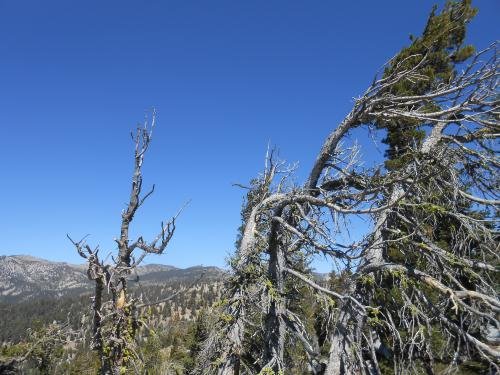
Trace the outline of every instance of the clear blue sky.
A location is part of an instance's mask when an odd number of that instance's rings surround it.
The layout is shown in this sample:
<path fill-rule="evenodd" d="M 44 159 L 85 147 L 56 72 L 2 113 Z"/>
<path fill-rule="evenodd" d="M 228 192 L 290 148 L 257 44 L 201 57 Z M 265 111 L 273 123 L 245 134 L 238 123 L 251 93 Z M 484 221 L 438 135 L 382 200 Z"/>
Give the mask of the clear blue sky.
<path fill-rule="evenodd" d="M 433 1 L 218 1 L 46 1 L 0 0 L 0 111 L 2 176 L 0 186 L 0 254 L 28 254 L 58 261 L 81 262 L 65 236 L 68 232 L 77 239 L 90 233 L 89 243 L 113 250 L 113 238 L 119 234 L 120 213 L 128 198 L 132 166 L 132 144 L 128 133 L 153 105 L 158 110 L 158 125 L 144 168 L 144 187 L 156 183 L 157 190 L 136 217 L 133 233 L 149 237 L 158 230 L 160 221 L 169 217 L 188 199 L 193 200 L 179 220 L 178 229 L 166 254 L 148 260 L 183 267 L 199 264 L 222 266 L 234 243 L 244 191 L 232 186 L 235 182 L 245 183 L 261 170 L 268 141 L 279 147 L 282 158 L 300 162 L 299 178 L 305 175 L 325 137 L 351 108 L 353 98 L 367 87 L 375 71 L 409 41 L 407 35 L 421 33 Z M 498 37 L 499 2 L 494 0 L 474 1 L 481 11 L 470 26 L 469 41 L 482 48 Z"/>

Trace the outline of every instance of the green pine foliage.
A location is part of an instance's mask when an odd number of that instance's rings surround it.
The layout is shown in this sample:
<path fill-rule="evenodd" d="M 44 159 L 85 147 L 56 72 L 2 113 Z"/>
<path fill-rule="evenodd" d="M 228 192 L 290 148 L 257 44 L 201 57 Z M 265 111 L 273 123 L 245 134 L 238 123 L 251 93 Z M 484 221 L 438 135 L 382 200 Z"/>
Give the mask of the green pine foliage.
<path fill-rule="evenodd" d="M 448 82 L 454 78 L 461 63 L 471 57 L 475 50 L 473 46 L 464 44 L 467 25 L 477 12 L 471 5 L 471 0 L 448 1 L 442 11 L 438 14 L 436 6 L 432 10 L 423 33 L 420 37 L 411 37 L 412 44 L 402 49 L 385 71 L 385 77 L 397 72 L 413 69 L 413 73 L 426 78 L 416 83 L 409 79 L 401 81 L 386 94 L 412 96 L 424 95 L 444 82 Z M 401 329 L 398 335 L 402 338 L 398 342 L 394 341 L 394 332 L 386 331 L 377 316 L 370 316 L 369 321 L 378 332 L 383 339 L 383 344 L 394 349 L 388 355 L 379 357 L 381 369 L 384 374 L 394 373 L 392 361 L 394 357 L 403 358 L 408 355 L 406 346 L 401 344 L 407 340 L 404 320 L 396 313 L 404 303 L 402 290 L 411 295 L 411 289 L 423 292 L 432 304 L 443 306 L 443 296 L 436 291 L 407 277 L 402 273 L 387 271 L 378 276 L 383 280 L 380 287 L 374 289 L 365 283 L 363 287 L 372 306 L 384 306 L 384 311 L 394 312 L 391 318 Z M 425 236 L 448 253 L 452 262 L 457 251 L 454 247 L 455 236 L 459 226 L 458 220 L 446 214 L 448 208 L 443 193 L 447 188 L 442 186 L 434 187 L 436 191 L 440 191 L 439 195 L 432 193 L 432 189 L 423 179 L 421 189 L 428 190 L 428 195 L 423 203 L 420 198 L 414 201 L 411 193 L 397 210 L 403 217 L 418 218 Z M 377 122 L 377 126 L 387 131 L 384 141 L 387 145 L 385 165 L 388 171 L 401 170 L 417 156 L 414 151 L 420 144 L 425 135 L 425 121 L 410 121 L 406 118 L 402 117 Z M 455 347 L 444 339 L 441 329 L 434 323 L 430 326 L 421 328 L 421 332 L 426 342 L 426 353 L 417 354 L 414 371 L 422 373 L 443 370 L 453 361 Z M 388 262 L 405 265 L 410 269 L 427 270 L 427 261 L 425 244 L 416 244 L 410 239 L 396 242 L 386 248 L 385 257 Z M 388 227 L 397 233 L 387 234 L 388 239 L 403 238 L 410 235 L 415 229 L 411 223 L 406 223 L 394 217 L 388 217 Z M 478 359 L 457 364 L 456 374 L 487 373 L 488 367 Z M 422 176 L 439 174 L 445 176 L 450 166 L 442 164 L 440 160 L 433 160 L 429 169 L 418 171 Z M 457 268 L 462 270 L 457 279 L 469 289 L 474 290 L 474 274 L 469 272 L 466 266 L 456 263 Z M 473 211 L 469 205 L 459 200 L 459 210 L 465 214 L 481 217 L 481 213 Z M 474 257 L 472 249 L 478 246 L 477 240 L 470 238 L 468 249 L 462 249 L 462 254 L 470 259 Z M 418 110 L 424 114 L 427 110 L 439 110 L 439 104 L 430 100 Z M 445 313 L 459 321 L 459 314 L 449 306 Z M 429 358 L 428 353 L 432 353 L 434 358 Z M 404 205 L 411 202 L 411 208 Z"/>
<path fill-rule="evenodd" d="M 425 78 L 417 81 L 409 80 L 402 80 L 392 87 L 388 95 L 409 96 L 422 95 L 439 86 L 440 83 L 448 82 L 455 76 L 457 67 L 461 63 L 471 57 L 475 50 L 473 46 L 464 44 L 467 24 L 477 14 L 477 9 L 473 8 L 470 0 L 448 1 L 441 13 L 437 13 L 437 7 L 433 8 L 428 19 L 425 29 L 420 37 L 411 37 L 412 44 L 402 49 L 393 59 L 386 70 L 384 76 L 387 77 L 396 72 L 400 72 L 412 69 L 414 74 Z M 425 134 L 422 122 L 410 121 L 406 118 L 397 118 L 378 122 L 377 126 L 387 130 L 387 135 L 384 141 L 388 147 L 386 154 L 387 159 L 386 166 L 389 170 L 401 168 L 408 162 L 410 150 L 420 143 Z M 440 106 L 436 103 L 430 100 L 420 111 L 424 112 L 434 110 Z"/>

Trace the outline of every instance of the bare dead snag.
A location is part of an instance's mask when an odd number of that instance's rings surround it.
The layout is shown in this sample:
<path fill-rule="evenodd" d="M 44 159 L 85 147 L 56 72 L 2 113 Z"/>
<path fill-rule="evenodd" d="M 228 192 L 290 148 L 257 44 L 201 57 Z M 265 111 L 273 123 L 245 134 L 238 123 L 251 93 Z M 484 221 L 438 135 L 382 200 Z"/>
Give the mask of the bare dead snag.
<path fill-rule="evenodd" d="M 145 201 L 154 191 L 154 185 L 146 194 L 142 195 L 142 167 L 145 155 L 151 142 L 152 132 L 155 125 L 156 116 L 154 112 L 151 121 L 137 127 L 136 133 L 131 135 L 135 145 L 134 152 L 134 169 L 129 200 L 126 208 L 121 215 L 120 236 L 115 241 L 118 248 L 117 256 L 113 258 L 113 262 L 109 264 L 99 258 L 99 248 L 93 249 L 85 243 L 85 238 L 77 242 L 68 237 L 75 247 L 80 256 L 87 260 L 88 266 L 87 274 L 89 279 L 95 282 L 95 288 L 92 305 L 93 313 L 93 333 L 92 346 L 99 354 L 101 361 L 101 374 L 120 374 L 136 360 L 134 353 L 134 336 L 139 325 L 138 318 L 138 309 L 146 305 L 130 297 L 127 286 L 127 279 L 133 269 L 137 267 L 148 254 L 162 254 L 165 250 L 175 231 L 176 220 L 181 211 L 165 224 L 161 223 L 160 233 L 149 243 L 141 237 L 132 242 L 129 237 L 129 228 L 137 211 Z M 134 253 L 137 249 L 143 252 L 135 258 Z"/>

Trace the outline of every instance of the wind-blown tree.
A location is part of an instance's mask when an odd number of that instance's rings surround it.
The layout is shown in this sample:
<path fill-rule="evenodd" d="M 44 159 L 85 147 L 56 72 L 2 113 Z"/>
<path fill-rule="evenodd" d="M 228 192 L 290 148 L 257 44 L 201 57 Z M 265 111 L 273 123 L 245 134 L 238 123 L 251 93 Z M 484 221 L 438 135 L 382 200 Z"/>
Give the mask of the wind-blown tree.
<path fill-rule="evenodd" d="M 289 370 L 286 342 L 291 336 L 301 343 L 312 373 L 343 374 L 381 373 L 380 363 L 389 364 L 395 373 L 435 372 L 433 341 L 446 340 L 455 350 L 455 355 L 442 362 L 454 367 L 467 359 L 480 359 L 485 367 L 496 371 L 500 353 L 490 339 L 498 334 L 500 305 L 496 289 L 498 258 L 495 224 L 498 201 L 498 163 L 493 146 L 498 136 L 498 68 L 496 44 L 474 55 L 470 48 L 461 47 L 465 25 L 474 12 L 465 0 L 460 3 L 449 3 L 440 15 L 432 14 L 423 37 L 413 41 L 416 47 L 403 50 L 355 103 L 353 109 L 325 140 L 304 186 L 294 186 L 277 177 L 276 168 L 268 168 L 254 190 L 256 199 L 248 200 L 242 234 L 233 264 L 233 271 L 220 311 L 220 317 L 198 360 L 198 373 L 238 374 L 279 374 Z M 306 317 L 292 312 L 286 286 L 289 282 L 306 284 L 323 303 L 330 319 L 326 356 L 306 328 Z M 362 168 L 359 148 L 342 146 L 352 129 L 372 131 L 375 126 L 387 131 L 389 164 L 382 160 L 374 168 Z M 349 281 L 348 287 L 339 292 L 322 286 L 308 272 L 296 266 L 299 253 L 304 260 L 318 253 L 331 258 Z M 361 217 L 372 223 L 362 240 L 342 244 L 340 235 L 352 217 Z M 444 221 L 450 223 L 450 232 L 446 239 L 442 233 Z M 250 344 L 256 337 L 263 338 L 258 348 Z"/>
<path fill-rule="evenodd" d="M 438 15 L 432 12 L 422 37 L 415 39 L 411 46 L 402 50 L 386 67 L 385 76 L 413 67 L 413 74 L 420 76 L 417 81 L 405 80 L 390 88 L 391 96 L 423 97 L 427 96 L 426 100 L 410 102 L 408 107 L 392 114 L 375 120 L 377 125 L 387 129 L 386 142 L 388 146 L 386 167 L 395 174 L 404 174 L 412 169 L 419 178 L 406 183 L 401 182 L 386 190 L 384 204 L 401 199 L 405 202 L 379 216 L 380 229 L 377 234 L 381 243 L 372 254 L 376 261 L 386 263 L 382 271 L 368 272 L 369 277 L 378 278 L 379 282 L 369 285 L 358 283 L 359 293 L 374 306 L 383 305 L 370 323 L 379 325 L 375 331 L 379 345 L 385 346 L 385 359 L 394 366 L 394 372 L 416 371 L 423 368 L 430 374 L 436 366 L 435 359 L 456 366 L 467 358 L 481 357 L 491 361 L 499 354 L 475 339 L 481 337 L 488 342 L 484 331 L 498 328 L 495 318 L 497 307 L 487 304 L 492 310 L 480 319 L 471 311 L 483 308 L 473 300 L 462 306 L 463 313 L 459 314 L 458 305 L 465 297 L 456 301 L 451 289 L 469 290 L 473 296 L 478 289 L 495 299 L 494 280 L 495 269 L 494 265 L 479 265 L 485 258 L 497 265 L 498 259 L 491 252 L 495 247 L 495 235 L 489 222 L 495 218 L 490 208 L 498 203 L 493 199 L 483 199 L 467 194 L 467 190 L 491 197 L 496 197 L 496 162 L 473 162 L 467 152 L 455 149 L 457 137 L 479 131 L 477 135 L 471 137 L 469 144 L 478 154 L 491 155 L 493 151 L 487 144 L 489 139 L 496 138 L 497 119 L 486 123 L 488 117 L 495 117 L 496 105 L 496 50 L 492 54 L 490 77 L 481 83 L 474 78 L 468 86 L 462 86 L 464 77 L 480 73 L 481 69 L 475 70 L 478 57 L 463 67 L 463 74 L 458 72 L 461 63 L 472 56 L 474 49 L 470 46 L 463 46 L 466 24 L 475 13 L 469 1 L 447 3 L 442 13 Z M 339 352 L 332 352 L 331 361 L 335 357 L 340 359 L 332 368 L 332 373 L 354 371 L 352 354 L 345 348 Z M 454 84 L 453 95 L 428 95 L 442 87 L 450 87 L 450 83 Z M 426 113 L 441 113 L 444 118 L 433 120 Z M 420 116 L 407 116 L 408 112 L 421 112 Z M 379 371 L 377 361 L 374 360 L 375 371 Z M 453 350 L 443 350 L 452 343 Z M 473 212 L 472 206 L 484 213 Z M 346 342 L 340 334 L 338 342 Z M 478 178 L 484 181 L 475 187 Z M 428 272 L 417 277 L 418 271 Z M 365 256 L 368 265 L 373 261 Z M 471 281 L 475 274 L 479 279 Z"/>
<path fill-rule="evenodd" d="M 118 253 L 112 257 L 113 263 L 108 263 L 100 258 L 99 247 L 93 249 L 85 242 L 85 238 L 77 242 L 68 237 L 74 245 L 80 256 L 87 260 L 88 266 L 87 274 L 89 279 L 95 282 L 95 289 L 93 297 L 93 327 L 92 348 L 98 352 L 101 362 L 100 373 L 105 374 L 120 374 L 135 365 L 134 361 L 138 360 L 134 338 L 140 325 L 139 316 L 139 309 L 150 304 L 143 304 L 140 300 L 131 298 L 128 292 L 128 279 L 134 270 L 148 254 L 162 254 L 165 250 L 175 231 L 175 222 L 179 213 L 166 223 L 162 222 L 160 232 L 152 241 L 148 242 L 141 236 L 132 241 L 129 236 L 129 228 L 137 211 L 154 191 L 154 185 L 146 194 L 142 195 L 142 167 L 145 154 L 149 147 L 155 123 L 155 113 L 153 112 L 152 120 L 137 127 L 136 133 L 131 135 L 135 145 L 134 156 L 134 169 L 130 197 L 126 209 L 122 211 L 121 218 L 120 235 L 115 241 L 118 248 Z M 138 251 L 142 251 L 139 255 L 135 256 Z"/>
<path fill-rule="evenodd" d="M 412 37 L 412 44 L 401 51 L 388 65 L 384 74 L 386 76 L 394 72 L 414 65 L 421 55 L 426 55 L 426 60 L 418 66 L 416 73 L 426 78 L 417 82 L 403 81 L 391 88 L 391 95 L 421 95 L 451 80 L 456 76 L 461 64 L 474 54 L 474 47 L 464 44 L 467 24 L 476 13 L 469 0 L 461 2 L 447 2 L 441 14 L 436 14 L 436 7 L 432 11 L 422 36 L 416 38 Z M 385 261 L 403 263 L 409 268 L 420 267 L 426 262 L 426 255 L 406 244 L 397 240 L 401 233 L 411 233 L 417 221 L 421 222 L 420 233 L 432 238 L 433 242 L 439 242 L 440 247 L 448 251 L 454 246 L 453 239 L 454 234 L 450 232 L 450 228 L 460 228 L 460 222 L 454 218 L 437 213 L 433 219 L 429 221 L 429 212 L 425 213 L 421 221 L 414 219 L 419 213 L 414 210 L 408 210 L 388 214 L 384 236 L 395 241 L 385 249 Z M 387 130 L 387 137 L 382 141 L 388 145 L 385 164 L 388 170 L 392 170 L 408 168 L 426 135 L 427 120 L 402 118 L 379 119 L 376 126 Z M 434 359 L 451 363 L 455 348 L 449 351 L 443 350 L 446 342 L 443 336 L 439 341 L 439 330 L 431 325 L 432 339 L 428 338 L 426 345 L 420 345 L 421 366 L 430 368 L 435 367 Z M 386 285 L 373 293 L 372 304 L 387 305 L 392 304 L 395 311 L 401 303 L 400 287 L 391 274 L 386 274 Z M 443 185 L 435 186 L 431 188 L 441 193 L 437 194 L 427 190 L 434 208 L 440 206 L 446 207 L 451 201 L 446 197 L 453 194 L 453 189 Z M 398 350 L 389 356 L 404 356 L 406 350 L 417 351 L 411 342 L 406 343 L 400 342 Z M 446 171 L 450 160 L 433 158 L 434 170 Z M 422 109 L 435 110 L 441 108 L 440 102 L 432 99 L 425 103 L 421 103 Z M 452 202 L 464 210 L 471 210 L 471 205 L 465 200 L 459 199 Z M 383 345 L 392 340 L 392 332 L 386 332 L 386 337 L 381 338 Z M 401 326 L 405 317 L 400 321 L 400 316 L 393 316 L 394 323 Z M 403 213 L 408 217 L 404 220 L 400 217 Z M 453 181 L 452 173 L 447 177 Z M 471 238 L 471 250 L 474 242 Z M 386 196 L 392 195 L 392 190 Z M 440 340 L 442 345 L 436 345 Z M 407 365 L 403 359 L 402 365 Z"/>
<path fill-rule="evenodd" d="M 496 60 L 492 68 L 480 68 L 472 73 L 469 87 L 461 87 L 462 74 L 451 82 L 457 89 L 441 85 L 454 92 L 452 96 L 428 97 L 433 100 L 439 98 L 443 107 L 428 113 L 420 110 L 417 102 L 411 110 L 389 112 L 389 116 L 407 115 L 412 120 L 424 120 L 431 129 L 423 138 L 420 146 L 414 147 L 404 168 L 396 169 L 389 173 L 400 180 L 385 190 L 377 207 L 386 207 L 374 216 L 376 228 L 366 242 L 353 293 L 359 301 L 371 306 L 367 320 L 372 326 L 369 333 L 375 332 L 377 340 L 384 335 L 396 373 L 410 371 L 417 357 L 432 364 L 433 352 L 430 344 L 436 324 L 440 325 L 439 332 L 457 347 L 457 356 L 466 347 L 468 357 L 474 352 L 493 364 L 498 358 L 499 352 L 488 346 L 485 335 L 479 331 L 492 322 L 496 326 L 497 297 L 492 280 L 497 262 L 495 234 L 488 222 L 495 220 L 488 208 L 497 204 L 494 171 L 497 167 L 487 144 L 487 138 L 495 137 L 497 123 L 486 119 L 489 113 L 494 113 L 496 104 L 492 99 L 496 88 Z M 365 325 L 365 321 L 347 311 L 347 306 L 340 313 L 344 319 L 333 334 L 329 373 L 356 373 L 365 367 L 361 353 L 364 347 L 375 348 L 372 338 L 361 330 L 354 334 L 345 328 L 350 324 Z M 432 233 L 439 223 L 450 218 L 455 222 L 456 228 L 449 227 L 453 237 L 451 245 L 443 249 L 442 237 Z M 480 220 L 470 213 L 462 212 L 464 197 L 472 204 L 478 203 L 489 212 Z M 476 164 L 474 175 L 480 175 L 484 185 L 472 186 L 470 182 L 474 178 L 470 173 L 471 153 L 488 158 Z M 467 134 L 471 135 L 468 148 L 455 147 L 454 143 Z M 371 361 L 374 371 L 379 371 L 377 358 L 374 350 Z M 460 281 L 465 274 L 477 278 L 466 285 Z M 392 288 L 386 288 L 385 281 L 392 278 Z M 391 304 L 378 305 L 381 300 L 391 300 Z M 480 83 L 475 79 L 490 76 Z M 473 239 L 478 245 L 470 246 Z M 400 252 L 396 258 L 394 251 Z"/>

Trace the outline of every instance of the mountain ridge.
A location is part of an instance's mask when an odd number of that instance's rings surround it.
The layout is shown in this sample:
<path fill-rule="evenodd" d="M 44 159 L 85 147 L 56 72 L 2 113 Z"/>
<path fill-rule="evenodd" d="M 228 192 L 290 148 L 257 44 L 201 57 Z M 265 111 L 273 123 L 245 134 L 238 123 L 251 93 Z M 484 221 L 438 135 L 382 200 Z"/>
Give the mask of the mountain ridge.
<path fill-rule="evenodd" d="M 86 272 L 87 268 L 85 264 L 73 264 L 65 262 L 56 262 L 27 255 L 21 254 L 19 255 L 0 255 L 0 302 L 14 302 L 23 301 L 35 298 L 52 297 L 61 297 L 73 295 L 78 295 L 89 292 L 93 286 L 92 282 L 87 278 Z M 138 275 L 141 283 L 148 284 L 161 284 L 165 282 L 195 280 L 203 274 L 203 278 L 209 280 L 221 280 L 226 272 L 218 267 L 210 266 L 192 266 L 184 269 L 169 265 L 157 264 L 146 264 L 138 267 L 130 277 L 132 282 L 137 280 Z"/>

